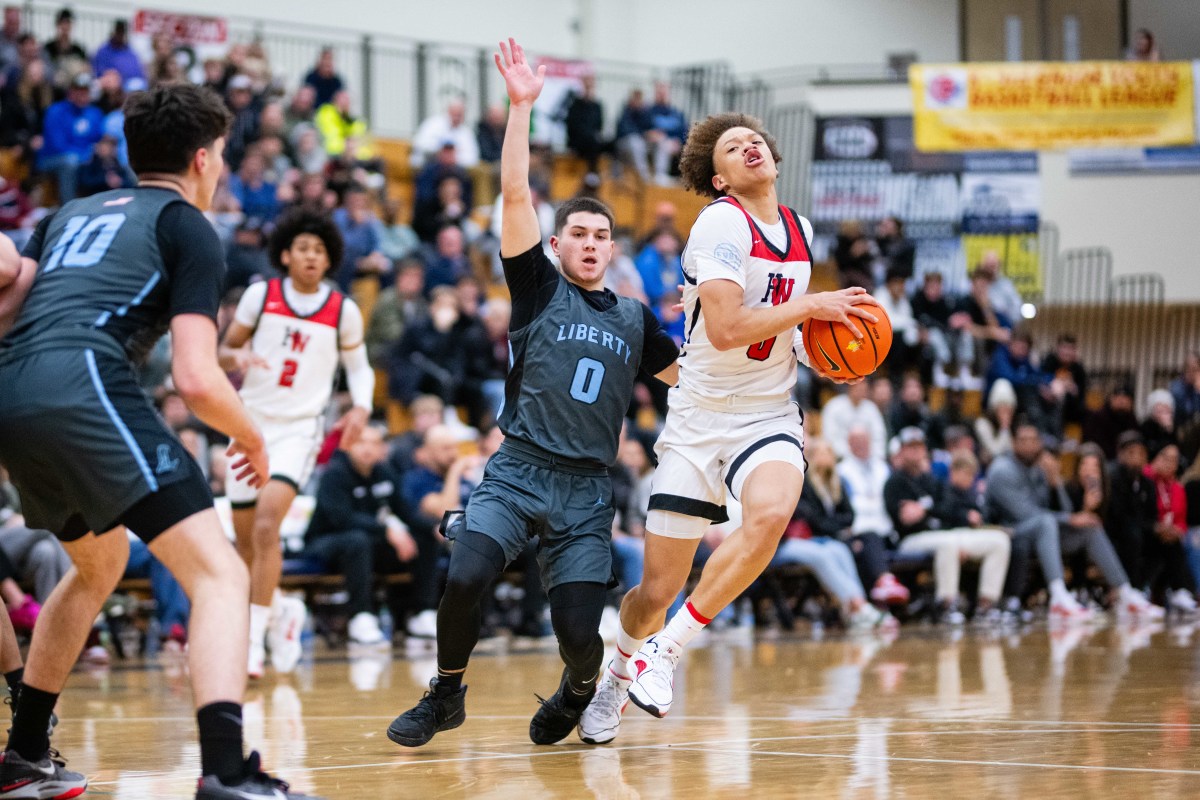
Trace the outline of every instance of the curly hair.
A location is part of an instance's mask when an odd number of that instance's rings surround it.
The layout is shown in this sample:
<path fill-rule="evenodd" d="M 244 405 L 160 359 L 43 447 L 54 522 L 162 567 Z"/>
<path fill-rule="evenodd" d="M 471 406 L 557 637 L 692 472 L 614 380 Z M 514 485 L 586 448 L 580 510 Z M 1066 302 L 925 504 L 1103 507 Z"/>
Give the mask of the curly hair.
<path fill-rule="evenodd" d="M 753 130 L 763 137 L 776 164 L 783 161 L 774 137 L 766 131 L 762 121 L 752 116 L 740 113 L 724 113 L 710 116 L 702 122 L 695 123 L 690 130 L 680 158 L 679 169 L 684 187 L 700 195 L 715 198 L 721 197 L 724 193 L 714 188 L 712 180 L 716 172 L 714 165 L 715 146 L 720 137 L 731 128 L 744 127 Z"/>
<path fill-rule="evenodd" d="M 329 216 L 300 208 L 285 213 L 271 235 L 268 250 L 271 263 L 278 269 L 286 273 L 287 269 L 282 260 L 282 253 L 291 248 L 295 239 L 302 234 L 311 234 L 318 237 L 323 242 L 330 261 L 330 271 L 336 270 L 342 261 L 344 246 L 343 238 L 337 226 Z"/>

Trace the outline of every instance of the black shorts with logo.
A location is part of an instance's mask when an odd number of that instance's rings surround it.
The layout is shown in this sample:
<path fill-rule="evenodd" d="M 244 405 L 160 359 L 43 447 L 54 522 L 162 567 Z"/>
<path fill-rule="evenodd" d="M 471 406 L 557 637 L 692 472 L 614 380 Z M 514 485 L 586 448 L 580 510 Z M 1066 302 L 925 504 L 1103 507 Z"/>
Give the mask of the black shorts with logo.
<path fill-rule="evenodd" d="M 27 347 L 0 356 L 0 462 L 6 466 L 21 497 L 23 512 L 30 527 L 48 529 L 64 540 L 75 540 L 90 531 L 101 533 L 136 519 L 143 531 L 130 525 L 133 532 L 147 541 L 187 516 L 212 506 L 212 495 L 198 465 L 162 420 L 138 384 L 133 369 L 116 343 L 100 334 L 90 345 Z"/>

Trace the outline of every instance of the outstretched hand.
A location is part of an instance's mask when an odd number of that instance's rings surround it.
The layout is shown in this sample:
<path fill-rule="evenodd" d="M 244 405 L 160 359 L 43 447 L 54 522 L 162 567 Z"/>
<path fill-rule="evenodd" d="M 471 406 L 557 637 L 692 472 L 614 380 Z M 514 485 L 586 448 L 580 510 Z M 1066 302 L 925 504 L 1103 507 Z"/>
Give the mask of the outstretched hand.
<path fill-rule="evenodd" d="M 503 42 L 499 43 L 500 52 L 494 55 L 497 68 L 505 79 L 508 96 L 513 105 L 525 103 L 532 104 L 540 94 L 543 87 L 546 69 L 545 65 L 538 67 L 536 74 L 527 62 L 523 48 L 515 42 L 514 38 L 509 38 L 507 45 Z"/>

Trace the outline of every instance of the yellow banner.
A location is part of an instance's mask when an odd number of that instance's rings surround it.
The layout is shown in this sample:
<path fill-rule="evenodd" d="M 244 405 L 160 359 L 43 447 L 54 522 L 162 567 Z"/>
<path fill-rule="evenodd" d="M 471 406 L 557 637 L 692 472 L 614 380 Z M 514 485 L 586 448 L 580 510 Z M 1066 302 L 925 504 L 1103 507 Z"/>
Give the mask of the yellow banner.
<path fill-rule="evenodd" d="M 1043 287 L 1038 233 L 1018 233 L 1014 234 L 967 234 L 962 236 L 962 245 L 968 274 L 983 260 L 984 254 L 994 250 L 1000 258 L 1004 273 L 1012 282 L 1020 294 L 1027 297 L 1041 293 Z"/>
<path fill-rule="evenodd" d="M 999 63 L 911 66 L 909 75 L 914 107 L 914 139 L 920 151 L 1029 150 L 1078 147 L 1187 145 L 1196 142 L 1192 64 L 1188 62 L 1066 62 L 1062 63 Z"/>

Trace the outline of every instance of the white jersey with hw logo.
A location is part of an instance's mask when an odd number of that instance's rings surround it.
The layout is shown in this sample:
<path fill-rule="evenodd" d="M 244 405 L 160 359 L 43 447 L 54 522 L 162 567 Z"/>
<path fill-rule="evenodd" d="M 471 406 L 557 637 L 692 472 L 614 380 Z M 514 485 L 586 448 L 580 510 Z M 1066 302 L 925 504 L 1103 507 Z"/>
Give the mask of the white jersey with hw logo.
<path fill-rule="evenodd" d="M 753 217 L 733 198 L 724 197 L 706 207 L 695 222 L 683 258 L 686 337 L 680 358 L 680 382 L 670 393 L 668 418 L 656 446 L 660 464 L 652 480 L 647 531 L 674 538 L 701 538 L 711 523 L 727 521 L 726 497 L 739 498 L 745 480 L 759 464 L 778 460 L 803 470 L 803 419 L 789 396 L 796 381 L 798 335 L 793 330 L 745 347 L 719 351 L 711 342 L 698 287 L 710 280 L 730 280 L 742 288 L 746 308 L 763 308 L 781 304 L 807 291 L 811 273 L 811 224 L 790 209 L 780 206 L 780 220 L 771 226 Z"/>
<path fill-rule="evenodd" d="M 730 280 L 743 288 L 746 308 L 775 306 L 807 291 L 812 269 L 810 222 L 790 209 L 780 206 L 780 221 L 771 226 L 756 220 L 733 199 L 725 196 L 703 209 L 692 229 L 683 257 L 686 340 L 680 360 L 680 385 L 686 393 L 719 398 L 730 395 L 761 396 L 790 393 L 796 379 L 796 364 L 792 334 L 776 337 L 745 348 L 720 352 L 711 343 L 699 295 L 699 285 L 710 280 Z"/>

